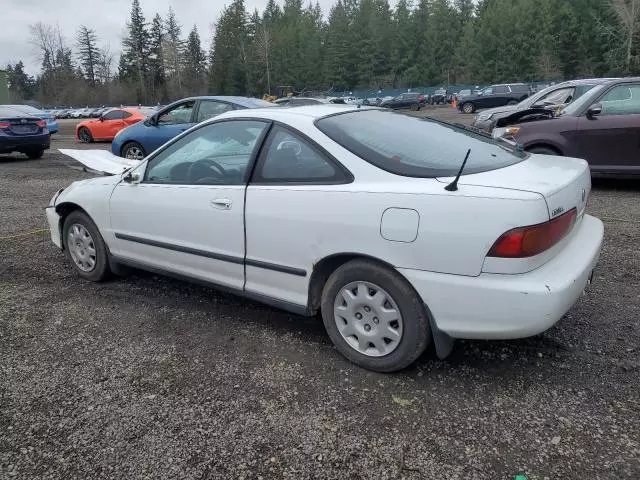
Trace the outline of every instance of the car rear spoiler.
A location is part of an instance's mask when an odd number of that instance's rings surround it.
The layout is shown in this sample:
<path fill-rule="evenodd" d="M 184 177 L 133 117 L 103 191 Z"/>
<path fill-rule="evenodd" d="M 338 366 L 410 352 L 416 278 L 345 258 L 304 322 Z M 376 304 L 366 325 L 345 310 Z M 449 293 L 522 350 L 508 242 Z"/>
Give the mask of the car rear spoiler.
<path fill-rule="evenodd" d="M 86 150 L 64 149 L 59 149 L 59 152 L 79 162 L 92 170 L 103 173 L 107 175 L 115 175 L 120 174 L 132 167 L 139 165 L 140 161 L 127 159 L 113 155 L 111 152 L 104 150 Z"/>

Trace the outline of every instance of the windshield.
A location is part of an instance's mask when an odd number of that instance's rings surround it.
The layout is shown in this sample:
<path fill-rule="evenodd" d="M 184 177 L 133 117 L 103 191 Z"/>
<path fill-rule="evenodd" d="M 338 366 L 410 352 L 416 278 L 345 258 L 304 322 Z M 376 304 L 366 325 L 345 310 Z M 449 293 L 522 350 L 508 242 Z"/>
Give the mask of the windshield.
<path fill-rule="evenodd" d="M 584 108 L 588 104 L 594 100 L 603 90 L 607 88 L 607 85 L 603 84 L 600 84 L 591 89 L 588 93 L 581 96 L 576 100 L 564 108 L 560 114 L 561 115 L 567 115 L 574 116 Z"/>
<path fill-rule="evenodd" d="M 472 150 L 464 172 L 466 174 L 477 173 L 502 168 L 519 162 L 527 158 L 527 154 L 505 144 L 499 144 L 489 136 L 478 133 L 447 123 L 427 118 L 419 118 L 377 109 L 375 110 L 363 110 L 325 117 L 316 121 L 316 126 L 334 141 L 366 161 L 386 171 L 404 176 L 430 178 L 456 175 L 468 150 Z"/>

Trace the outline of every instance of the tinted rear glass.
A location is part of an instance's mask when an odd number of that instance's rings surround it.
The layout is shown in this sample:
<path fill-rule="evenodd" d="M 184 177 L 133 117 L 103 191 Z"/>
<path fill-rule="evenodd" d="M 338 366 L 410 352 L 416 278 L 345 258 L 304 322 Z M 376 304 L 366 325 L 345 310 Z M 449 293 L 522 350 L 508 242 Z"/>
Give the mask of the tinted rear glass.
<path fill-rule="evenodd" d="M 528 155 L 504 144 L 496 142 L 490 137 L 457 126 L 427 118 L 419 118 L 382 110 L 373 109 L 345 113 L 322 118 L 316 121 L 317 127 L 330 138 L 348 150 L 370 163 L 384 170 L 398 175 L 427 178 L 456 175 L 465 157 L 467 150 L 472 149 L 463 174 L 477 173 L 502 168 L 522 161 Z"/>
<path fill-rule="evenodd" d="M 511 85 L 510 87 L 513 92 L 526 92 L 530 89 L 528 85 Z"/>
<path fill-rule="evenodd" d="M 5 118 L 30 118 L 31 116 L 22 111 L 20 111 L 14 108 L 6 106 L 0 106 L 0 117 Z"/>

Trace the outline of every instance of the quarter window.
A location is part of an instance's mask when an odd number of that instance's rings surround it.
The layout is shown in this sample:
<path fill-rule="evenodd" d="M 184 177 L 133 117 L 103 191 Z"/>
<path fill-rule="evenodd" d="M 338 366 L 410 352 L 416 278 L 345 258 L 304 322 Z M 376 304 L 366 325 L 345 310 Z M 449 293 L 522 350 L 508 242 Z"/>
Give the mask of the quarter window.
<path fill-rule="evenodd" d="M 502 94 L 509 93 L 509 90 L 507 86 L 496 86 L 493 91 L 494 93 L 498 94 Z"/>
<path fill-rule="evenodd" d="M 309 141 L 283 127 L 274 126 L 257 167 L 254 181 L 258 183 L 341 183 L 346 181 L 347 177 L 343 169 L 341 168 Z"/>
<path fill-rule="evenodd" d="M 145 175 L 144 183 L 200 185 L 233 185 L 245 183 L 249 164 L 255 149 L 267 124 L 259 121 L 227 121 L 204 126 L 179 139 L 160 152 L 150 160 Z"/>
<path fill-rule="evenodd" d="M 103 120 L 112 120 L 121 119 L 123 118 L 122 111 L 118 110 L 112 110 L 105 114 L 103 118 L 105 119 Z"/>

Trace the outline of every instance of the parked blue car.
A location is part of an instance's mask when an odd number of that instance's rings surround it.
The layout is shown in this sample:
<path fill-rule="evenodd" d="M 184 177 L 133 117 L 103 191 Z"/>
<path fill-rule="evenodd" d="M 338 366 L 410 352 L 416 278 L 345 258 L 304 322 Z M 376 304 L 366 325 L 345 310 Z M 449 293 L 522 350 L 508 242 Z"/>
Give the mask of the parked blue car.
<path fill-rule="evenodd" d="M 49 112 L 44 111 L 32 106 L 28 105 L 4 105 L 14 109 L 35 117 L 43 119 L 47 123 L 47 128 L 50 134 L 54 134 L 58 132 L 58 125 L 56 120 L 54 116 Z"/>
<path fill-rule="evenodd" d="M 166 142 L 192 126 L 203 121 L 231 110 L 266 107 L 275 107 L 274 104 L 260 99 L 244 97 L 224 96 L 202 96 L 183 99 L 175 102 L 163 108 L 148 117 L 143 121 L 121 130 L 115 137 L 112 143 L 112 153 L 117 156 L 140 160 Z"/>

